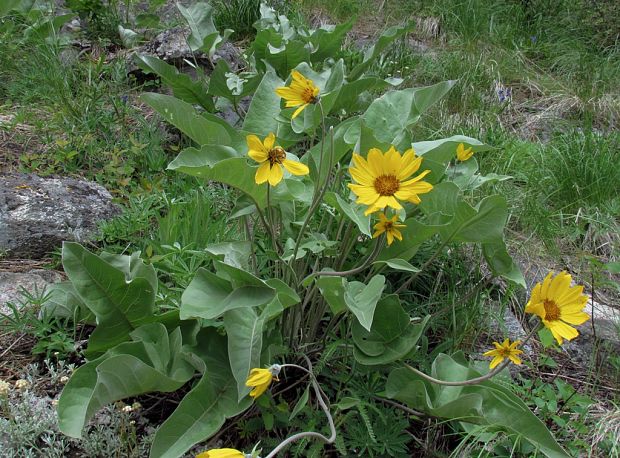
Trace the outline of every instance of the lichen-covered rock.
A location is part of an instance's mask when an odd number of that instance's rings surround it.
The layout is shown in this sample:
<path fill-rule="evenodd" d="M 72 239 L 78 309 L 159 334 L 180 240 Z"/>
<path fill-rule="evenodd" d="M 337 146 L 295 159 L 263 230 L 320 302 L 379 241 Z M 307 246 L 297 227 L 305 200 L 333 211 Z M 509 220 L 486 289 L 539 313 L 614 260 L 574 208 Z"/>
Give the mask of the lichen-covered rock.
<path fill-rule="evenodd" d="M 110 218 L 119 213 L 118 207 L 113 204 L 111 194 L 101 186 L 93 182 L 69 178 L 43 178 L 33 174 L 7 174 L 0 177 L 0 250 L 10 256 L 34 259 L 42 258 L 50 253 L 65 240 L 82 242 L 89 239 L 95 231 L 99 222 Z"/>

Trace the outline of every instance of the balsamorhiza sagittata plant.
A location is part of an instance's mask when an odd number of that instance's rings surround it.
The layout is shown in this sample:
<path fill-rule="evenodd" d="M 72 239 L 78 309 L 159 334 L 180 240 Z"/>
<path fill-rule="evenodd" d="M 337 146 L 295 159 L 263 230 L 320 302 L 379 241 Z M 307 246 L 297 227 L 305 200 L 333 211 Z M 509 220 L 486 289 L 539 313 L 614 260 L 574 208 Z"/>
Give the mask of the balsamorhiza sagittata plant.
<path fill-rule="evenodd" d="M 544 326 L 549 329 L 560 346 L 564 339 L 571 340 L 577 337 L 580 333 L 572 325 L 579 325 L 585 323 L 590 317 L 584 310 L 588 300 L 588 296 L 583 294 L 583 286 L 571 286 L 572 276 L 563 270 L 555 276 L 550 271 L 541 284 L 537 283 L 532 290 L 530 298 L 525 308 L 525 312 L 537 315 L 541 320 Z"/>
<path fill-rule="evenodd" d="M 286 102 L 286 107 L 298 107 L 294 112 L 291 119 L 295 118 L 310 104 L 316 103 L 319 99 L 319 89 L 312 80 L 305 77 L 297 70 L 293 70 L 291 73 L 292 80 L 290 86 L 280 87 L 276 89 L 276 94 L 283 98 Z"/>
<path fill-rule="evenodd" d="M 518 355 L 515 346 L 489 373 L 463 381 L 476 369 L 445 354 L 435 357 L 436 374 L 451 374 L 448 381 L 434 378 L 406 365 L 407 359 L 424 359 L 419 342 L 431 317 L 412 317 L 409 286 L 449 248 L 459 243 L 478 243 L 493 274 L 521 284 L 501 234 L 509 211 L 503 196 L 489 196 L 476 206 L 468 201 L 476 196 L 468 186 L 482 185 L 486 180 L 458 180 L 448 172 L 456 150 L 460 162 L 490 148 L 474 139 L 458 137 L 414 143 L 411 128 L 425 110 L 447 93 L 454 82 L 444 82 L 428 87 L 391 90 L 378 97 L 367 91 L 361 98 L 359 82 L 375 53 L 367 53 L 360 64 L 348 69 L 343 59 L 301 63 L 289 69 L 286 50 L 278 54 L 262 53 L 269 65 L 257 66 L 258 59 L 248 63 L 250 78 L 239 77 L 234 91 L 228 86 L 227 69 L 218 63 L 219 79 L 212 76 L 204 108 L 228 98 L 240 118 L 238 128 L 211 114 L 194 111 L 194 95 L 184 103 L 164 94 L 145 94 L 144 100 L 197 144 L 182 150 L 168 168 L 229 186 L 235 199 L 225 240 L 199 248 L 210 253 L 181 297 L 177 324 L 170 314 L 159 315 L 154 265 L 121 255 L 98 256 L 68 243 L 63 249 L 63 263 L 70 278 L 89 280 L 72 282 L 86 309 L 94 295 L 121 301 L 87 310 L 96 316 L 97 328 L 87 348 L 89 363 L 68 381 L 58 406 L 62 430 L 77 438 L 107 388 L 96 369 L 102 360 L 114 371 L 117 355 L 107 350 L 129 348 L 142 365 L 153 368 L 150 379 L 135 378 L 145 392 L 181 388 L 202 372 L 203 376 L 155 435 L 153 456 L 179 456 L 200 441 L 213 437 L 221 426 L 220 420 L 196 425 L 185 421 L 205 418 L 204 405 L 229 425 L 258 398 L 263 410 L 271 403 L 259 398 L 272 386 L 277 367 L 258 368 L 263 362 L 284 355 L 307 361 L 306 368 L 284 363 L 278 367 L 304 371 L 315 391 L 305 410 L 320 406 L 328 420 L 329 436 L 313 431 L 291 434 L 263 458 L 273 458 L 292 442 L 304 438 L 334 444 L 337 432 L 324 392 L 340 394 L 332 385 L 321 391 L 311 366 L 319 359 L 328 384 L 333 384 L 342 372 L 359 386 L 357 364 L 365 366 L 361 378 L 375 366 L 388 369 L 377 372 L 380 388 L 361 402 L 387 396 L 430 415 L 442 407 L 423 404 L 447 398 L 426 393 L 427 384 L 411 383 L 421 378 L 441 386 L 470 385 L 473 392 L 489 389 L 479 383 L 493 376 Z M 570 292 L 561 297 L 536 293 L 548 300 L 528 306 L 550 325 L 575 321 L 572 312 L 564 315 L 562 305 L 573 297 Z M 204 451 L 207 458 L 240 458 L 248 455 L 234 448 Z M 278 408 L 292 409 L 295 381 L 284 388 L 288 394 L 277 398 Z M 292 112 L 292 119 L 314 103 L 313 115 L 293 122 L 282 114 Z M 298 48 L 313 53 L 326 47 L 297 41 Z M 422 245 L 430 255 L 419 266 L 414 255 Z M 395 26 L 384 38 L 402 36 L 407 29 Z M 254 95 L 247 111 L 237 106 L 242 97 Z M 395 83 L 371 78 L 373 89 Z M 458 173 L 478 173 L 474 161 Z M 139 394 L 119 387 L 119 399 Z M 304 151 L 299 160 L 284 151 Z M 290 71 L 290 82 L 282 88 L 282 78 Z M 118 266 L 140 265 L 129 273 Z M 497 416 L 483 420 L 496 427 Z M 510 401 L 491 406 L 501 411 Z M 249 166 L 248 156 L 258 163 L 258 168 Z M 197 369 L 201 358 L 207 370 Z M 294 176 L 284 181 L 285 170 Z M 493 403 L 493 392 L 484 398 Z M 166 360 L 152 361 L 153 354 Z M 291 382 L 283 374 L 281 384 Z M 190 428 L 197 434 L 184 434 Z"/>

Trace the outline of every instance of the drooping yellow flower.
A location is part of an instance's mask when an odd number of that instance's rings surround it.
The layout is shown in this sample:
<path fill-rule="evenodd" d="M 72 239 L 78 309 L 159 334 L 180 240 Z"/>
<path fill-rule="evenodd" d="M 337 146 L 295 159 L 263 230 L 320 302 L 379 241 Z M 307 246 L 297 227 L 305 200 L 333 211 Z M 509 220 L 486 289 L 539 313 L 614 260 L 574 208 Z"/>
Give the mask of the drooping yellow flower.
<path fill-rule="evenodd" d="M 246 386 L 253 387 L 252 391 L 249 393 L 251 397 L 255 399 L 262 395 L 267 390 L 273 379 L 278 380 L 277 376 L 279 375 L 281 368 L 279 364 L 274 364 L 267 369 L 259 368 L 253 368 L 250 373 L 246 381 Z"/>
<path fill-rule="evenodd" d="M 309 173 L 308 167 L 304 164 L 293 160 L 287 159 L 286 153 L 283 148 L 275 145 L 275 135 L 271 132 L 262 143 L 256 135 L 247 135 L 246 140 L 249 148 L 248 155 L 260 164 L 255 176 L 255 182 L 259 185 L 268 181 L 271 186 L 275 186 L 282 180 L 283 176 L 282 165 L 293 175 L 305 175 Z"/>
<path fill-rule="evenodd" d="M 291 72 L 292 80 L 289 87 L 280 87 L 276 89 L 276 94 L 285 99 L 287 108 L 292 107 L 299 107 L 293 114 L 291 119 L 295 118 L 310 104 L 318 102 L 319 89 L 312 80 L 305 78 L 298 70 L 294 70 Z"/>
<path fill-rule="evenodd" d="M 578 336 L 578 331 L 570 325 L 581 325 L 591 317 L 583 311 L 589 297 L 583 294 L 583 286 L 571 286 L 571 275 L 564 271 L 553 277 L 553 272 L 549 272 L 542 283 L 537 283 L 532 291 L 530 299 L 526 305 L 525 312 L 538 315 L 560 345 L 563 343 L 563 339 L 570 340 Z"/>
<path fill-rule="evenodd" d="M 388 246 L 392 244 L 395 238 L 402 242 L 402 235 L 399 229 L 407 227 L 403 224 L 397 224 L 398 218 L 396 214 L 389 220 L 383 212 L 379 214 L 380 221 L 374 225 L 375 232 L 372 237 L 376 238 L 382 234 L 382 233 L 386 233 L 387 240 Z"/>
<path fill-rule="evenodd" d="M 456 153 L 457 155 L 457 159 L 460 161 L 465 161 L 469 159 L 473 156 L 474 153 L 472 147 L 465 149 L 464 143 L 460 143 L 457 147 Z"/>
<path fill-rule="evenodd" d="M 510 343 L 508 338 L 506 338 L 503 343 L 493 342 L 495 349 L 487 351 L 482 355 L 494 357 L 489 366 L 492 370 L 507 358 L 515 364 L 519 365 L 523 364 L 518 355 L 524 352 L 516 348 L 521 344 L 520 340 Z"/>
<path fill-rule="evenodd" d="M 431 170 L 426 170 L 414 178 L 406 180 L 419 169 L 422 161 L 422 157 L 417 157 L 412 149 L 407 150 L 402 156 L 392 145 L 387 152 L 383 154 L 378 148 L 373 148 L 369 151 L 367 160 L 354 152 L 353 157 L 354 167 L 350 167 L 349 171 L 352 177 L 358 184 L 348 184 L 349 188 L 359 197 L 356 202 L 369 206 L 365 213 L 367 215 L 387 207 L 398 210 L 402 208 L 399 200 L 419 204 L 421 200 L 418 195 L 430 192 L 433 187 L 430 183 L 421 181 Z"/>
<path fill-rule="evenodd" d="M 245 458 L 247 455 L 235 449 L 227 448 L 223 448 L 221 449 L 214 449 L 203 452 L 197 455 L 196 458 Z"/>

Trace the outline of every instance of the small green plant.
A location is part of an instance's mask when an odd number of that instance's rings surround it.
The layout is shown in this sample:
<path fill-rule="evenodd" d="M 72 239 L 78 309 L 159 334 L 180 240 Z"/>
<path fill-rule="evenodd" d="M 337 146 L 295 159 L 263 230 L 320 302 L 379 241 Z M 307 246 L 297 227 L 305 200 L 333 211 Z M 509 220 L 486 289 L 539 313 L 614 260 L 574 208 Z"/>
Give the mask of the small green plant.
<path fill-rule="evenodd" d="M 10 314 L 0 314 L 0 327 L 16 334 L 25 334 L 30 335 L 36 339 L 36 343 L 32 349 L 32 353 L 36 355 L 42 354 L 49 358 L 54 354 L 63 359 L 76 352 L 75 338 L 77 330 L 71 326 L 69 320 L 59 318 L 51 314 L 39 313 L 52 296 L 49 292 L 35 290 L 32 294 L 26 290 L 22 290 L 23 299 L 19 305 L 9 302 L 5 305 L 11 310 Z"/>

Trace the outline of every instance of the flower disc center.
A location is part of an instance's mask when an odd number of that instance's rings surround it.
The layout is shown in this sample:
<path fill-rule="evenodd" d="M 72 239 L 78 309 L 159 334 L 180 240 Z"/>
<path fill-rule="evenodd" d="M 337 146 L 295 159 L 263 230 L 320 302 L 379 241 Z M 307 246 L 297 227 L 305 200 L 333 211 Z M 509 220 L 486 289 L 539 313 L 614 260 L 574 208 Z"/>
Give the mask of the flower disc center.
<path fill-rule="evenodd" d="M 558 306 L 554 301 L 550 300 L 544 300 L 545 320 L 550 321 L 554 321 L 560 319 L 560 310 Z"/>
<path fill-rule="evenodd" d="M 399 189 L 400 183 L 396 176 L 392 175 L 381 175 L 375 179 L 374 183 L 374 187 L 377 193 L 382 196 L 393 196 Z"/>
<path fill-rule="evenodd" d="M 314 91 L 312 87 L 306 87 L 303 91 L 302 96 L 303 100 L 307 103 L 315 103 L 317 100 Z"/>
<path fill-rule="evenodd" d="M 286 158 L 286 154 L 283 148 L 279 147 L 275 147 L 268 152 L 269 156 L 268 160 L 269 160 L 271 166 L 275 165 L 276 164 L 282 164 L 282 163 Z"/>

